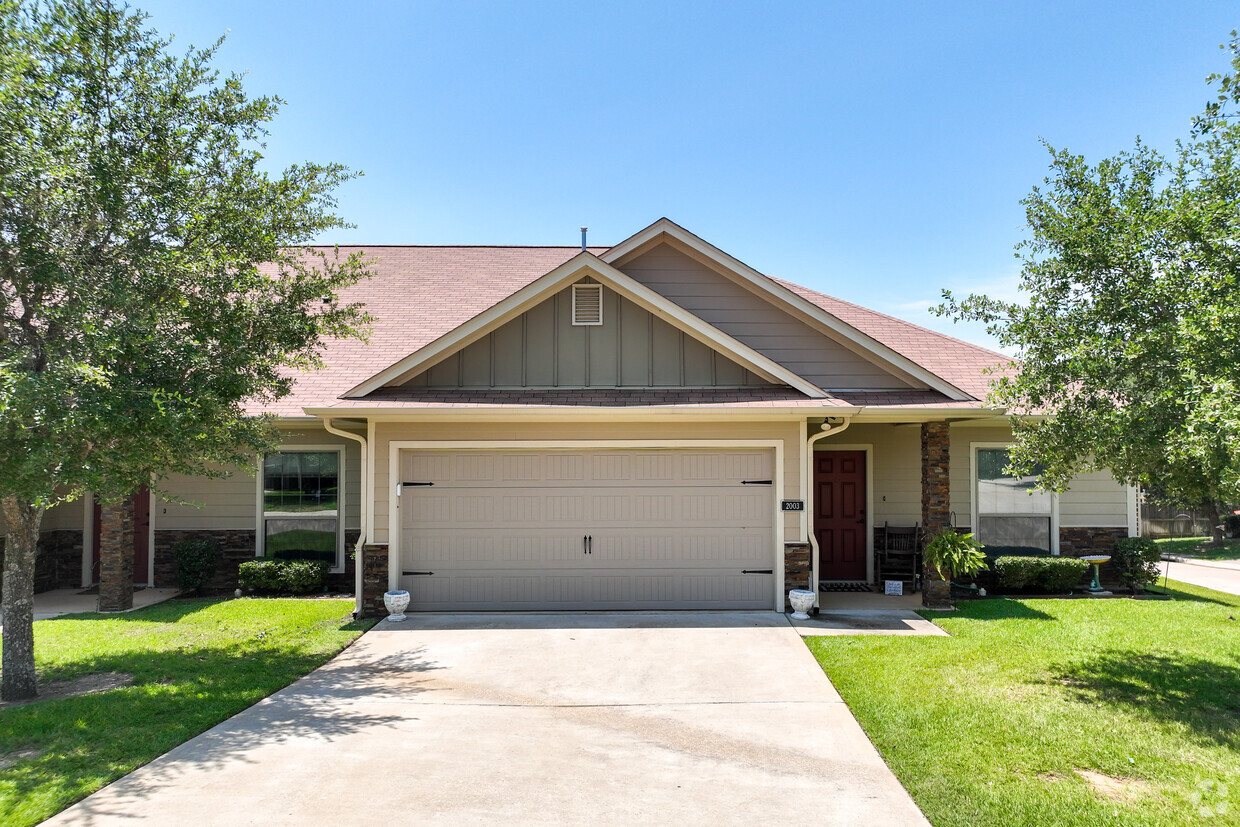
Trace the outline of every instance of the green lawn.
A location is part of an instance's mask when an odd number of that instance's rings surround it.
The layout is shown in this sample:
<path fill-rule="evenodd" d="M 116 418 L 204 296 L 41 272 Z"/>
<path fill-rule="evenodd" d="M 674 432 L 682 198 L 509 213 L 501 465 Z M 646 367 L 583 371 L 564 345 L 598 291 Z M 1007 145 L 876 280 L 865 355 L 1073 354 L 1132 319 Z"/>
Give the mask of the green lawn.
<path fill-rule="evenodd" d="M 1164 555 L 1168 554 L 1205 559 L 1218 560 L 1229 560 L 1240 559 L 1240 539 L 1227 539 L 1219 546 L 1208 545 L 1210 538 L 1204 537 L 1194 537 L 1192 538 L 1169 538 L 1155 541 Z"/>
<path fill-rule="evenodd" d="M 322 664 L 374 623 L 350 620 L 351 600 L 244 599 L 240 600 L 177 600 L 122 615 L 73 615 L 35 623 L 36 651 L 41 684 L 99 673 L 132 674 L 133 684 L 94 695 L 45 701 L 0 710 L 0 824 L 33 825 L 95 790 L 254 703 Z"/>
<path fill-rule="evenodd" d="M 893 770 L 935 825 L 1055 825 L 1240 823 L 1240 619 L 1240 598 L 1177 583 L 1171 601 L 1016 599 L 975 601 L 948 615 L 929 614 L 953 637 L 808 637 L 808 645 Z M 1097 773 L 1094 788 L 1081 773 Z"/>

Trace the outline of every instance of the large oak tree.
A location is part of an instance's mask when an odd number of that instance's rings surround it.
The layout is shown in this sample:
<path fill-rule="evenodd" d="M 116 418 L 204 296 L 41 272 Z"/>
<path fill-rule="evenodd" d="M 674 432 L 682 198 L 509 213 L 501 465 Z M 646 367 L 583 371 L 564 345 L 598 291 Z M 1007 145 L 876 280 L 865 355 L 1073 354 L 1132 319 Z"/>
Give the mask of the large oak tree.
<path fill-rule="evenodd" d="M 1139 142 L 1133 149 L 1090 165 L 1083 157 L 1052 148 L 1052 174 L 1024 200 L 1031 237 L 1020 246 L 1022 302 L 1007 302 L 976 295 L 957 300 L 947 291 L 939 311 L 961 319 L 982 320 L 1003 345 L 1018 353 L 1019 370 L 996 380 L 990 401 L 1015 413 L 1012 465 L 1027 473 L 1037 468 L 1046 487 L 1062 491 L 1077 472 L 1106 468 L 1124 483 L 1153 486 L 1175 502 L 1205 506 L 1218 526 L 1220 503 L 1240 501 L 1240 125 L 1235 118 L 1240 98 L 1240 41 L 1232 32 L 1232 72 L 1206 79 L 1217 86 L 1217 97 L 1194 122 L 1191 133 L 1167 156 Z"/>
<path fill-rule="evenodd" d="M 141 13 L 100 0 L 0 3 L 0 503 L 7 532 L 3 576 L 3 699 L 31 698 L 36 691 L 32 628 L 33 578 L 41 520 L 47 509 L 92 492 L 113 501 L 171 473 L 205 474 L 220 466 L 253 465 L 253 455 L 272 446 L 273 426 L 244 412 L 245 400 L 273 400 L 289 392 L 292 373 L 316 365 L 321 337 L 356 335 L 365 320 L 363 309 L 334 301 L 336 292 L 366 275 L 365 261 L 296 249 L 326 230 L 343 226 L 331 193 L 353 174 L 342 166 L 307 163 L 270 174 L 262 168 L 265 128 L 282 102 L 274 97 L 248 97 L 236 75 L 221 76 L 211 65 L 220 44 L 173 54 L 170 42 L 149 29 Z"/>

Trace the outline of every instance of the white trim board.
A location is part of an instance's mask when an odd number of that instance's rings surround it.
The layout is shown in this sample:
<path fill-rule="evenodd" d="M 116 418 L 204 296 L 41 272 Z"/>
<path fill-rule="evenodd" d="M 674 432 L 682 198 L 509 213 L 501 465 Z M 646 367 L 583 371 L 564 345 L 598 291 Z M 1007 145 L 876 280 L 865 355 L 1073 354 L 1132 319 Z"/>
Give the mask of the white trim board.
<path fill-rule="evenodd" d="M 722 353 L 768 381 L 792 387 L 812 398 L 827 398 L 825 391 L 638 282 L 591 253 L 584 251 L 470 320 L 372 376 L 343 394 L 344 398 L 363 397 L 379 388 L 408 380 L 450 355 L 457 352 L 568 286 L 588 276 L 600 282 L 710 348 Z"/>
<path fill-rule="evenodd" d="M 770 449 L 775 453 L 772 471 L 773 549 L 774 590 L 772 610 L 782 613 L 784 608 L 784 517 L 780 504 L 784 496 L 784 440 L 685 440 L 393 440 L 388 443 L 388 477 L 384 490 L 388 511 L 388 590 L 400 589 L 400 522 L 398 489 L 400 472 L 400 451 L 405 450 L 466 450 L 475 451 L 629 449 L 636 450 L 665 449 L 697 450 L 702 449 Z"/>

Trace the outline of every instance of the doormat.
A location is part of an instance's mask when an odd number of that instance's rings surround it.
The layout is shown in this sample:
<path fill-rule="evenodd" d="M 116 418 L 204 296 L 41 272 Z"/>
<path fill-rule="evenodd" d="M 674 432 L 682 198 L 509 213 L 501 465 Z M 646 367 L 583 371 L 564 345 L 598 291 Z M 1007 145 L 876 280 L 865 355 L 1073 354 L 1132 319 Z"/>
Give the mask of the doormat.
<path fill-rule="evenodd" d="M 870 592 L 872 589 L 868 583 L 861 581 L 820 581 L 820 591 L 835 592 Z"/>

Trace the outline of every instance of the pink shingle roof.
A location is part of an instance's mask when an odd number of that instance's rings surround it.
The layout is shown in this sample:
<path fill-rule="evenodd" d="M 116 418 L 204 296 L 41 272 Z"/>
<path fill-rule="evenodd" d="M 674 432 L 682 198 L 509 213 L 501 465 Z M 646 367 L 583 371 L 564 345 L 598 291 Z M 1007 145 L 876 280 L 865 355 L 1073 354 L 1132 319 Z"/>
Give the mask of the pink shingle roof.
<path fill-rule="evenodd" d="M 915 324 L 779 279 L 772 279 L 805 299 L 921 366 L 930 372 L 977 399 L 985 399 L 991 376 L 984 373 L 985 369 L 1012 365 L 1011 357 L 925 328 Z"/>
<path fill-rule="evenodd" d="M 342 302 L 363 302 L 373 319 L 369 340 L 329 340 L 324 343 L 322 370 L 298 374 L 293 393 L 273 405 L 253 405 L 251 410 L 289 417 L 304 416 L 303 407 L 420 407 L 582 405 L 627 407 L 636 405 L 751 406 L 795 405 L 829 407 L 844 405 L 977 407 L 977 402 L 951 404 L 937 392 L 837 394 L 835 398 L 811 400 L 791 389 L 688 391 L 653 390 L 463 391 L 414 392 L 403 389 L 382 389 L 363 400 L 340 400 L 342 393 L 463 324 L 579 253 L 580 247 L 454 246 L 372 246 L 339 248 L 341 257 L 360 251 L 372 260 L 373 277 L 342 292 Z M 980 400 L 985 396 L 987 380 L 981 369 L 1005 361 L 1002 355 L 785 281 L 775 281 Z M 590 248 L 597 255 L 607 248 Z"/>

